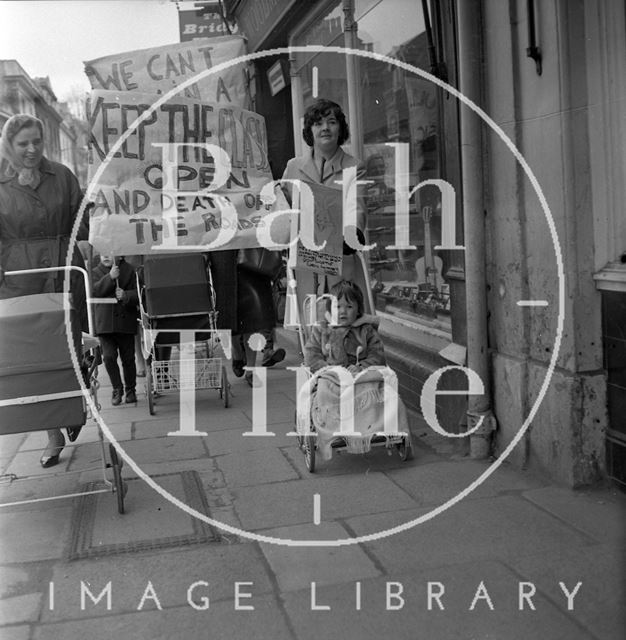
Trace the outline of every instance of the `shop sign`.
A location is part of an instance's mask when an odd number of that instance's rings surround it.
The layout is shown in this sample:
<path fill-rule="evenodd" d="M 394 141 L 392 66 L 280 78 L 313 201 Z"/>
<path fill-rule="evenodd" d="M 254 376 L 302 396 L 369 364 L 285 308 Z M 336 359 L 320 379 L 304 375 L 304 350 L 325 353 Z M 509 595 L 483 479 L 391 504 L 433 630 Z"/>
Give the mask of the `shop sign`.
<path fill-rule="evenodd" d="M 218 3 L 205 3 L 201 8 L 194 10 L 179 10 L 179 21 L 180 41 L 185 42 L 199 38 L 229 35 L 228 28 L 225 23 L 220 12 Z M 239 30 L 237 25 L 232 25 L 229 33 L 237 34 Z"/>
<path fill-rule="evenodd" d="M 267 76 L 270 89 L 271 95 L 274 96 L 287 86 L 287 79 L 288 77 L 282 60 L 277 60 L 267 71 Z"/>

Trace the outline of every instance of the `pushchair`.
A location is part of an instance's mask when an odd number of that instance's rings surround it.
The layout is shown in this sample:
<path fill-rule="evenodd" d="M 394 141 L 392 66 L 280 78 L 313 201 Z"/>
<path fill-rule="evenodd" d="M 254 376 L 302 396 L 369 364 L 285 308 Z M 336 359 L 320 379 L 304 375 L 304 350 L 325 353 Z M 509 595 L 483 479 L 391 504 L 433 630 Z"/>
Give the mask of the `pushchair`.
<path fill-rule="evenodd" d="M 199 253 L 174 254 L 145 256 L 136 274 L 139 297 L 140 326 L 142 351 L 146 364 L 146 393 L 150 415 L 155 415 L 155 402 L 159 396 L 176 391 L 194 391 L 198 389 L 217 389 L 225 409 L 229 406 L 230 390 L 224 362 L 217 354 L 226 333 L 221 338 L 217 328 L 217 315 L 214 289 L 204 256 Z"/>
<path fill-rule="evenodd" d="M 340 419 L 323 437 L 324 446 L 328 449 L 358 454 L 367 453 L 372 448 L 385 447 L 389 453 L 395 448 L 402 461 L 409 461 L 413 456 L 413 443 L 404 407 L 398 398 L 400 411 L 404 412 L 406 429 L 395 433 L 373 430 L 373 425 L 368 424 L 365 428 L 356 426 L 355 429 L 364 432 L 357 435 L 340 435 Z M 304 412 L 296 411 L 296 431 L 298 444 L 304 455 L 307 468 L 311 472 L 315 472 L 317 451 L 320 451 L 322 430 L 316 428 L 314 412 L 299 398 L 299 403 L 306 407 Z M 302 354 L 312 326 L 306 320 L 316 316 L 311 314 L 311 307 L 316 297 L 310 297 L 311 292 L 300 290 L 296 277 L 296 271 L 288 265 L 288 276 L 291 281 L 296 283 L 296 292 L 298 323 L 297 328 Z M 365 299 L 365 312 L 372 315 L 374 307 L 366 264 L 362 254 L 356 253 L 357 280 L 361 280 Z M 314 273 L 312 278 L 307 278 L 307 282 L 312 282 L 314 291 L 318 292 L 319 274 Z M 310 377 L 299 391 L 300 397 L 306 385 L 314 386 L 316 380 Z M 360 376 L 363 382 L 371 385 L 375 383 Z M 374 324 L 378 323 L 377 319 L 373 318 Z M 371 377 L 367 371 L 365 377 Z M 356 399 L 358 403 L 358 392 Z"/>
<path fill-rule="evenodd" d="M 68 343 L 64 293 L 41 293 L 0 300 L 0 424 L 0 435 L 44 430 L 62 425 L 84 426 L 91 411 L 86 402 L 74 369 Z M 84 382 L 96 411 L 100 409 L 97 396 L 99 385 L 97 375 L 101 357 L 98 340 L 93 337 L 94 328 L 90 306 L 87 302 L 89 335 L 80 331 L 76 310 L 68 304 L 72 340 Z M 98 428 L 101 453 L 104 488 L 46 498 L 37 498 L 0 505 L 5 506 L 115 491 L 119 514 L 124 513 L 124 500 L 128 485 L 121 478 L 122 461 L 112 443 L 108 446 L 109 462 L 101 430 Z M 58 271 L 79 272 L 84 280 L 86 292 L 90 291 L 88 273 L 77 265 L 5 272 L 5 277 L 27 276 Z M 30 479 L 6 473 L 1 479 L 9 482 Z M 112 471 L 112 481 L 107 476 L 108 470 Z M 84 468 L 75 473 L 85 473 Z"/>

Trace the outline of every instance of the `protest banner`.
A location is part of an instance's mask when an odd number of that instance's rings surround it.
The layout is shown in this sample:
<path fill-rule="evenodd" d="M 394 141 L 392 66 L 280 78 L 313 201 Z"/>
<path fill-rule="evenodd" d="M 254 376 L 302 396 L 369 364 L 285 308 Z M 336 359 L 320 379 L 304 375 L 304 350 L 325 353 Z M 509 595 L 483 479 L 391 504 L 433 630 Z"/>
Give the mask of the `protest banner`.
<path fill-rule="evenodd" d="M 303 246 L 302 240 L 298 240 L 296 258 L 296 269 L 336 276 L 341 275 L 343 258 L 343 210 L 342 191 L 311 182 L 306 182 L 310 192 L 304 191 L 299 199 L 301 219 L 308 217 L 314 219 L 314 227 L 313 238 L 315 245 L 320 246 L 324 244 L 323 249 L 315 250 Z"/>
<path fill-rule="evenodd" d="M 178 248 L 232 249 L 259 246 L 257 230 L 266 226 L 266 216 L 275 211 L 287 211 L 289 207 L 279 188 L 269 189 L 276 199 L 273 204 L 265 204 L 261 197 L 261 189 L 273 180 L 268 162 L 266 133 L 263 116 L 226 104 L 213 104 L 175 97 L 152 109 L 158 96 L 131 91 L 93 91 L 88 117 L 90 125 L 89 197 L 93 204 L 90 214 L 90 242 L 99 252 L 117 255 L 137 255 Z M 275 243 L 287 243 L 290 225 L 289 215 L 279 215 L 271 226 L 271 237 Z M 134 120 L 143 114 L 146 119 L 136 126 Z M 119 148 L 108 157 L 117 142 Z"/>
<path fill-rule="evenodd" d="M 221 36 L 134 51 L 120 53 L 84 62 L 85 72 L 89 79 L 92 89 L 164 94 L 200 73 L 217 65 L 234 59 L 246 53 L 245 40 L 239 36 Z M 218 72 L 210 74 L 182 90 L 180 96 L 211 103 L 228 103 L 244 108 L 249 107 L 247 63 L 240 63 Z"/>

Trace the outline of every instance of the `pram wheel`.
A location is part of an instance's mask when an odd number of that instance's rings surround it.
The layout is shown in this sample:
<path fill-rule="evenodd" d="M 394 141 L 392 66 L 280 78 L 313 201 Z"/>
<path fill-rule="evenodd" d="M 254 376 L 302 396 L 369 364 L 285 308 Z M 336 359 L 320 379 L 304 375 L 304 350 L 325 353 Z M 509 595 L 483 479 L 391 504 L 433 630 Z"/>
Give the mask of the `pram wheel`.
<path fill-rule="evenodd" d="M 413 458 L 413 453 L 411 443 L 408 437 L 404 436 L 401 442 L 396 445 L 399 455 L 402 461 L 405 462 Z"/>
<path fill-rule="evenodd" d="M 113 472 L 114 487 L 117 498 L 118 512 L 123 515 L 125 511 L 124 506 L 124 500 L 127 489 L 127 484 L 122 480 L 121 471 L 123 461 L 118 457 L 117 452 L 113 444 L 109 444 L 109 450 L 111 461 L 111 465 Z"/>
<path fill-rule="evenodd" d="M 155 415 L 154 404 L 154 383 L 152 375 L 152 365 L 151 361 L 146 362 L 146 381 L 145 379 L 146 394 L 148 403 L 148 407 L 150 415 Z"/>
<path fill-rule="evenodd" d="M 315 469 L 316 454 L 315 451 L 316 446 L 315 441 L 315 435 L 305 435 L 301 437 L 303 442 L 302 446 L 304 454 L 306 464 L 309 472 L 313 473 Z"/>
<path fill-rule="evenodd" d="M 220 393 L 220 396 L 223 402 L 224 407 L 227 408 L 229 407 L 229 386 L 226 369 L 223 365 L 222 369 Z"/>
<path fill-rule="evenodd" d="M 304 451 L 304 438 L 297 430 L 296 433 L 296 440 L 298 447 L 301 451 Z M 298 425 L 297 409 L 294 413 L 294 424 Z"/>

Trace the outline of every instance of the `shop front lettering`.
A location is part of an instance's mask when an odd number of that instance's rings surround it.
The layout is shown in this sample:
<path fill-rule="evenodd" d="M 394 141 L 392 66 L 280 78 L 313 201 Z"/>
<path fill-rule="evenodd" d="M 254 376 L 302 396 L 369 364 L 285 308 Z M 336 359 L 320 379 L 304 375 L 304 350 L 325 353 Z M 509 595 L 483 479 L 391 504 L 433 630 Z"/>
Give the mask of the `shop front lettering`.
<path fill-rule="evenodd" d="M 208 24 L 199 24 L 201 25 L 190 23 L 185 25 L 182 35 L 188 36 L 189 35 L 194 35 L 203 36 L 209 34 L 219 34 L 224 35 L 228 34 L 226 26 L 221 20 L 220 14 L 211 14 L 216 17 L 215 21 Z M 233 33 L 237 33 L 237 28 L 235 27 L 232 31 Z"/>

